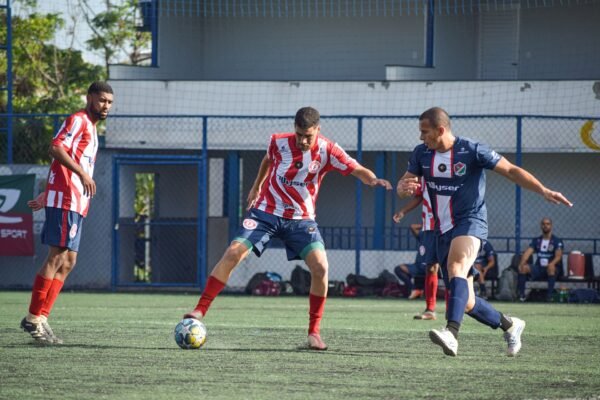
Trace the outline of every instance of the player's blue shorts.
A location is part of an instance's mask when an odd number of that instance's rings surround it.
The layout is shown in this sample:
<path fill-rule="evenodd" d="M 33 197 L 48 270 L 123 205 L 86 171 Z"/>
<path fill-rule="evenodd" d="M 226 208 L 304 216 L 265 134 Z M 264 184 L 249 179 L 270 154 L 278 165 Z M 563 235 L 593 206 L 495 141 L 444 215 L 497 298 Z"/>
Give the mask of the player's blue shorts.
<path fill-rule="evenodd" d="M 459 236 L 473 236 L 479 238 L 483 245 L 483 240 L 487 239 L 487 225 L 484 221 L 473 219 L 469 219 L 460 222 L 452 229 L 443 234 L 438 236 L 437 245 L 437 255 L 441 265 L 442 273 L 445 284 L 449 287 L 449 281 L 447 267 L 448 255 L 452 239 Z M 479 275 L 479 271 L 472 265 L 467 275 L 475 278 Z"/>
<path fill-rule="evenodd" d="M 51 246 L 63 248 L 67 248 L 72 251 L 77 252 L 79 247 L 83 220 L 83 216 L 75 212 L 52 207 L 45 207 L 45 213 L 46 219 L 41 234 L 41 239 L 42 243 Z"/>
<path fill-rule="evenodd" d="M 547 267 L 543 267 L 539 265 L 537 263 L 533 265 L 532 265 L 530 269 L 531 269 L 531 280 L 535 281 L 542 280 L 548 280 L 548 276 Z"/>
<path fill-rule="evenodd" d="M 265 250 L 269 241 L 273 238 L 278 238 L 284 242 L 288 260 L 295 260 L 304 259 L 314 249 L 325 249 L 323 240 L 320 234 L 317 224 L 314 220 L 296 220 L 283 218 L 252 208 L 247 217 L 243 220 L 242 226 L 233 240 L 243 244 L 253 251 L 259 258 Z"/>
<path fill-rule="evenodd" d="M 420 242 L 419 251 L 422 257 L 422 260 L 425 265 L 430 265 L 438 263 L 437 252 L 437 233 L 433 230 L 428 231 L 422 231 L 420 235 Z"/>

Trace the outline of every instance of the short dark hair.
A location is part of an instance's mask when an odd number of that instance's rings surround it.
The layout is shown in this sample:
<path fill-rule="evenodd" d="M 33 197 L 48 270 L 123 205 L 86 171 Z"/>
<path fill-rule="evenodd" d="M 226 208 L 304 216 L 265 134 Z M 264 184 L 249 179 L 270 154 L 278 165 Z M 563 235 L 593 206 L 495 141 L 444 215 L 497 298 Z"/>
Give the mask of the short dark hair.
<path fill-rule="evenodd" d="M 311 107 L 303 107 L 298 110 L 295 117 L 295 125 L 299 128 L 305 130 L 315 126 L 319 125 L 320 121 L 320 116 L 319 112 L 315 109 Z"/>
<path fill-rule="evenodd" d="M 87 94 L 91 94 L 93 93 L 97 94 L 102 93 L 108 93 L 113 94 L 113 90 L 111 86 L 107 83 L 103 81 L 95 81 L 90 85 L 88 89 Z"/>
<path fill-rule="evenodd" d="M 449 128 L 451 127 L 450 118 L 447 112 L 443 109 L 439 107 L 434 107 L 427 110 L 420 115 L 419 119 L 420 121 L 426 119 L 436 128 L 442 126 Z"/>

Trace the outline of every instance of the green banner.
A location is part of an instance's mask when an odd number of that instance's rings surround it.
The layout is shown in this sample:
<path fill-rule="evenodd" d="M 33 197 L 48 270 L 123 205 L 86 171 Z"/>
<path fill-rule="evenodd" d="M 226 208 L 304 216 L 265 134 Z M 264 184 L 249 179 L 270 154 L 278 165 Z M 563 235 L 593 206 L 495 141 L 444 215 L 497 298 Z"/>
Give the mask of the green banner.
<path fill-rule="evenodd" d="M 6 175 L 0 176 L 0 256 L 29 256 L 34 255 L 33 226 L 33 217 L 32 212 L 27 205 L 27 201 L 33 199 L 33 195 L 36 176 L 32 174 L 26 175 Z"/>

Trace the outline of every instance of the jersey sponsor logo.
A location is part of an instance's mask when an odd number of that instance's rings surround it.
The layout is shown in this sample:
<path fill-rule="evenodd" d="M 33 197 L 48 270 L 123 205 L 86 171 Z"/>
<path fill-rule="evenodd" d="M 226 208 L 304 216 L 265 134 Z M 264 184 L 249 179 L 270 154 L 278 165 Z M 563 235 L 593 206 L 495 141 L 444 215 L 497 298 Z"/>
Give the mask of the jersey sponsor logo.
<path fill-rule="evenodd" d="M 50 174 L 48 178 L 48 183 L 50 184 L 54 184 L 55 176 L 56 178 L 56 173 L 54 171 L 50 171 Z"/>
<path fill-rule="evenodd" d="M 303 167 L 303 163 L 300 161 L 296 161 L 294 165 L 296 169 L 301 169 Z"/>
<path fill-rule="evenodd" d="M 464 163 L 460 162 L 456 163 L 453 167 L 454 168 L 454 172 L 456 176 L 464 176 L 466 173 L 466 166 Z"/>
<path fill-rule="evenodd" d="M 312 226 L 311 226 L 307 228 L 308 232 L 312 234 L 313 233 L 316 231 L 316 227 Z"/>
<path fill-rule="evenodd" d="M 277 175 L 278 180 L 283 184 L 287 186 L 296 186 L 305 187 L 311 182 L 307 182 L 293 181 L 288 179 L 283 176 L 279 175 Z"/>
<path fill-rule="evenodd" d="M 78 226 L 77 224 L 73 224 L 71 228 L 69 234 L 69 236 L 72 240 L 77 234 Z"/>
<path fill-rule="evenodd" d="M 316 173 L 319 169 L 321 165 L 319 161 L 314 160 L 309 164 L 308 169 L 310 173 Z"/>
<path fill-rule="evenodd" d="M 438 191 L 457 191 L 460 187 L 460 185 L 455 186 L 451 185 L 438 185 L 431 181 L 426 181 L 427 185 L 432 189 Z"/>
<path fill-rule="evenodd" d="M 438 170 L 443 173 L 444 172 L 446 171 L 447 167 L 445 164 L 442 163 L 438 165 Z"/>
<path fill-rule="evenodd" d="M 243 224 L 242 224 L 245 229 L 252 230 L 256 229 L 257 225 L 258 225 L 256 221 L 252 219 L 248 218 L 247 218 L 243 220 Z"/>

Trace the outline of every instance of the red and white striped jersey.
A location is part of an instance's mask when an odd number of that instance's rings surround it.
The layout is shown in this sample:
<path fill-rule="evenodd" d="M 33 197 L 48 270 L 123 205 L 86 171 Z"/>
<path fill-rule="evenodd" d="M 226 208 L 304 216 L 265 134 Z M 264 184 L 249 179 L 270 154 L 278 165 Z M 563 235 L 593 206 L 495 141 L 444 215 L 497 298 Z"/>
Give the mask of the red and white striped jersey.
<path fill-rule="evenodd" d="M 315 207 L 321 182 L 326 173 L 335 169 L 344 175 L 350 174 L 358 165 L 357 161 L 349 156 L 341 147 L 323 136 L 319 135 L 313 148 L 304 152 L 297 147 L 295 133 L 278 133 L 271 136 L 267 155 L 271 163 L 266 180 L 262 186 L 259 197 L 254 207 L 270 214 L 289 219 L 315 219 Z"/>
<path fill-rule="evenodd" d="M 435 229 L 435 216 L 432 209 L 431 202 L 428 191 L 426 189 L 426 183 L 424 177 L 421 177 L 421 188 L 417 191 L 417 195 L 422 196 L 422 231 L 430 231 Z"/>
<path fill-rule="evenodd" d="M 88 116 L 85 110 L 80 110 L 67 118 L 52 140 L 52 146 L 61 146 L 74 161 L 91 177 L 93 177 L 94 165 L 98 148 L 98 140 L 96 128 Z M 54 159 L 51 164 L 46 190 L 46 206 L 72 211 L 86 217 L 89 206 L 89 197 L 83 195 L 83 188 L 80 177 Z"/>

